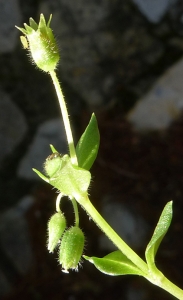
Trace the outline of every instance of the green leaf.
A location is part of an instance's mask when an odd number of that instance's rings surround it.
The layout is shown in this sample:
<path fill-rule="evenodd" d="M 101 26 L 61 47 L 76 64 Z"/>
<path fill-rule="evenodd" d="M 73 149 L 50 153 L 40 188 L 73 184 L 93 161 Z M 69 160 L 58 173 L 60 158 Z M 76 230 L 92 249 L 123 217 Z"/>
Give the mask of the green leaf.
<path fill-rule="evenodd" d="M 78 166 L 84 169 L 89 170 L 93 164 L 96 158 L 98 151 L 100 140 L 100 136 L 98 128 L 98 126 L 96 118 L 94 114 L 92 114 L 90 121 L 79 141 L 76 148 L 76 153 L 78 160 Z"/>
<path fill-rule="evenodd" d="M 170 225 L 172 218 L 172 201 L 169 201 L 164 208 L 159 220 L 152 237 L 148 245 L 147 246 L 145 253 L 147 263 L 149 267 L 149 268 L 154 270 L 156 269 L 155 264 L 155 257 L 158 249 Z"/>
<path fill-rule="evenodd" d="M 84 256 L 85 259 L 94 264 L 97 269 L 103 273 L 113 276 L 130 274 L 131 275 L 143 275 L 136 265 L 131 262 L 121 251 L 117 250 L 109 254 L 102 258 Z"/>
<path fill-rule="evenodd" d="M 52 144 L 50 144 L 50 146 L 52 153 L 58 153 L 58 152 Z"/>

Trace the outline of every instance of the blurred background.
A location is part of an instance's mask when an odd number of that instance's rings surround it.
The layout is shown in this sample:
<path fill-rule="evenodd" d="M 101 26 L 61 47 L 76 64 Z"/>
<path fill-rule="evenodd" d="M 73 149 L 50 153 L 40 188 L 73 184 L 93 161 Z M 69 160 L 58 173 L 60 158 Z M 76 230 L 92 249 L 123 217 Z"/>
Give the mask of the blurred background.
<path fill-rule="evenodd" d="M 0 298 L 4 300 L 24 299 L 31 300 L 51 299 L 78 300 L 86 299 L 129 300 L 173 299 L 174 298 L 141 278 L 133 276 L 110 277 L 99 272 L 85 260 L 78 272 L 62 273 L 57 260 L 57 253 L 50 255 L 46 249 L 47 234 L 46 229 L 49 218 L 55 211 L 56 192 L 33 173 L 32 167 L 43 170 L 43 162 L 50 153 L 49 144 L 53 144 L 62 154 L 67 153 L 68 149 L 58 104 L 51 81 L 48 75 L 41 72 L 32 64 L 30 55 L 23 50 L 19 38 L 21 34 L 14 25 L 21 27 L 32 17 L 38 22 L 40 13 L 44 13 L 47 19 L 53 13 L 52 26 L 60 48 L 61 58 L 57 71 L 67 103 L 76 143 L 86 126 L 93 111 L 96 114 L 101 135 L 101 143 L 98 157 L 92 169 L 92 183 L 89 191 L 93 204 L 131 247 L 143 258 L 145 249 L 165 204 L 172 199 L 174 212 L 172 224 L 159 250 L 156 261 L 158 266 L 170 280 L 183 288 L 183 217 L 183 58 L 183 0 L 26 0 L 0 0 Z M 90 256 L 103 256 L 116 249 L 81 209 L 80 213 L 81 225 L 87 239 L 84 254 Z M 62 206 L 69 224 L 73 224 L 73 212 L 69 201 L 64 200 Z"/>

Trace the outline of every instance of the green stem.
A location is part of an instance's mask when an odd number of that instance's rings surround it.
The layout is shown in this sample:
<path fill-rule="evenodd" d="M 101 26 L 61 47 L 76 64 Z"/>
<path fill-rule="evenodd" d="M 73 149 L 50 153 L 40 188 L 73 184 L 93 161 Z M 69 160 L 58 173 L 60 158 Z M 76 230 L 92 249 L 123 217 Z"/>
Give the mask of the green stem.
<path fill-rule="evenodd" d="M 149 276 L 145 278 L 155 285 L 160 287 L 161 288 L 165 290 L 169 293 L 175 297 L 180 300 L 183 300 L 183 290 L 181 289 L 164 276 L 159 270 L 155 270 L 157 271 L 153 273 L 149 272 Z"/>
<path fill-rule="evenodd" d="M 65 129 L 68 143 L 70 154 L 71 160 L 73 165 L 78 165 L 77 158 L 75 150 L 74 144 L 70 123 L 66 106 L 63 94 L 57 77 L 55 72 L 54 71 L 50 71 L 49 73 L 52 79 L 56 91 L 60 106 L 64 124 Z"/>
<path fill-rule="evenodd" d="M 59 194 L 56 199 L 56 211 L 58 212 L 62 211 L 60 209 L 60 202 L 63 195 L 61 194 L 63 193 L 59 193 Z"/>
<path fill-rule="evenodd" d="M 97 225 L 107 236 L 117 247 L 127 257 L 143 272 L 145 277 L 148 276 L 148 270 L 147 265 L 119 236 L 103 218 L 98 212 L 92 204 L 89 199 L 87 195 L 84 197 L 79 197 L 77 200 L 91 217 L 93 220 Z"/>
<path fill-rule="evenodd" d="M 177 299 L 182 300 L 183 300 L 183 290 L 181 289 L 170 281 L 164 276 L 162 280 L 161 279 L 161 284 L 159 286 L 163 289 L 170 293 L 172 295 L 176 297 Z"/>
<path fill-rule="evenodd" d="M 142 271 L 143 275 L 147 280 L 165 290 L 178 299 L 183 300 L 183 290 L 182 290 L 170 281 L 159 271 L 155 274 L 149 271 L 148 266 L 124 241 L 118 235 L 103 218 L 98 212 L 92 204 L 89 199 L 87 195 L 82 197 L 78 196 L 76 200 L 78 201 L 90 216 L 97 225 L 108 237 L 126 257 L 130 260 Z"/>
<path fill-rule="evenodd" d="M 148 268 L 148 265 L 126 244 L 110 226 L 102 217 L 95 208 L 90 201 L 87 194 L 84 195 L 76 195 L 76 199 L 79 204 L 83 207 L 97 225 L 108 237 L 126 257 L 134 263 L 141 271 L 143 276 L 152 283 L 160 287 L 165 290 L 178 299 L 183 300 L 183 291 L 166 278 L 160 271 L 152 273 Z M 58 98 L 62 114 L 68 142 L 71 160 L 73 165 L 78 165 L 70 124 L 67 110 L 63 94 L 56 75 L 53 70 L 50 74 L 54 84 Z M 76 226 L 79 226 L 79 217 L 77 204 L 74 198 L 71 198 L 74 210 L 75 216 L 75 222 Z M 61 193 L 57 198 L 56 207 L 57 211 L 61 210 L 59 206 L 60 205 Z"/>
<path fill-rule="evenodd" d="M 78 228 L 79 226 L 79 217 L 78 206 L 76 200 L 72 197 L 70 197 L 70 199 L 72 203 L 74 211 L 75 219 L 75 224 Z M 63 195 L 64 194 L 60 193 L 59 194 L 56 199 L 56 211 L 59 212 L 61 211 L 60 206 L 60 202 Z"/>
<path fill-rule="evenodd" d="M 70 198 L 72 202 L 73 207 L 75 216 L 75 224 L 78 228 L 79 226 L 79 217 L 78 206 L 76 201 L 73 197 L 71 198 Z"/>

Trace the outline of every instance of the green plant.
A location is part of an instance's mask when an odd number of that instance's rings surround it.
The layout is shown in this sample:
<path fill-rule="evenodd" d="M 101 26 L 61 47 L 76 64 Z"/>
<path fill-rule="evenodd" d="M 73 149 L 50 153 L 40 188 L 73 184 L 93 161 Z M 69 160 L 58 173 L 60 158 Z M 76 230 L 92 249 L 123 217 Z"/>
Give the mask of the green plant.
<path fill-rule="evenodd" d="M 172 201 L 167 203 L 163 211 L 150 241 L 145 250 L 145 257 L 146 261 L 142 260 L 117 234 L 102 217 L 91 203 L 88 196 L 88 189 L 91 179 L 91 175 L 89 171 L 96 158 L 99 146 L 100 138 L 96 117 L 93 113 L 91 118 L 76 147 L 74 145 L 70 124 L 64 98 L 55 71 L 56 66 L 59 60 L 59 54 L 57 45 L 50 27 L 51 15 L 47 24 L 43 15 L 41 13 L 39 25 L 30 17 L 30 25 L 24 24 L 25 28 L 17 28 L 25 35 L 21 38 L 24 48 L 29 49 L 35 64 L 41 69 L 49 74 L 53 81 L 60 105 L 66 133 L 69 149 L 69 154 L 60 155 L 55 148 L 51 145 L 52 154 L 47 158 L 44 165 L 45 169 L 45 174 L 40 173 L 38 170 L 33 169 L 42 179 L 50 184 L 58 190 L 59 194 L 56 201 L 56 213 L 53 215 L 48 223 L 48 249 L 51 253 L 57 246 L 60 246 L 59 262 L 62 264 L 63 271 L 68 272 L 69 269 L 77 269 L 84 247 L 84 235 L 79 226 L 78 204 L 80 204 L 87 213 L 100 228 L 116 246 L 118 250 L 111 253 L 102 258 L 83 256 L 85 259 L 94 264 L 97 269 L 106 274 L 111 275 L 121 275 L 130 274 L 142 276 L 154 284 L 167 291 L 178 299 L 183 299 L 183 291 L 167 279 L 157 267 L 155 263 L 155 259 L 157 251 L 170 225 L 172 217 Z M 67 196 L 71 201 L 73 206 L 75 217 L 75 226 L 65 230 L 66 226 L 66 220 L 60 208 L 60 203 L 63 196 Z"/>

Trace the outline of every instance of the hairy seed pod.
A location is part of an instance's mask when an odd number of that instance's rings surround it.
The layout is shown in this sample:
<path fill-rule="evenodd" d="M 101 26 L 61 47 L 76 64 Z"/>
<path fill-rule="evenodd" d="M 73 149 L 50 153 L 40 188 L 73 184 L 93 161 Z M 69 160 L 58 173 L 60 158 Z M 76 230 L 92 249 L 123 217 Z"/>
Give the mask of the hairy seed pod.
<path fill-rule="evenodd" d="M 70 228 L 64 233 L 61 243 L 59 253 L 59 263 L 62 264 L 62 270 L 67 273 L 69 269 L 73 269 L 77 270 L 78 269 L 78 265 L 82 255 L 84 246 L 84 239 L 85 241 L 84 235 L 82 231 L 79 227 L 75 226 L 74 226 Z"/>
<path fill-rule="evenodd" d="M 66 219 L 62 212 L 57 212 L 51 217 L 48 223 L 48 243 L 47 247 L 49 251 L 49 252 L 53 252 L 55 248 L 59 242 L 64 231 L 66 227 Z"/>
<path fill-rule="evenodd" d="M 16 26 L 25 36 L 26 37 L 28 42 L 26 43 L 24 38 L 21 37 L 21 41 L 23 42 L 23 46 L 24 48 L 28 48 L 32 57 L 34 63 L 41 69 L 46 72 L 54 71 L 59 60 L 59 53 L 57 44 L 50 26 L 52 16 L 51 14 L 49 20 L 46 25 L 46 22 L 43 14 L 40 15 L 40 20 L 38 24 L 31 18 L 30 19 L 30 26 L 25 23 L 24 24 L 25 28 L 21 28 Z"/>
<path fill-rule="evenodd" d="M 61 155 L 57 152 L 54 152 L 54 153 L 48 156 L 44 164 L 44 168 L 46 173 L 50 178 L 54 176 L 54 174 L 56 174 L 60 169 L 62 165 L 62 159 Z"/>

